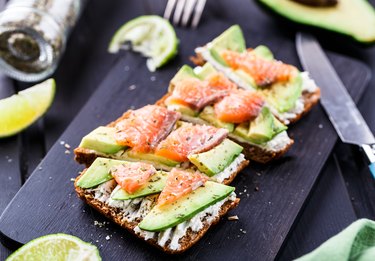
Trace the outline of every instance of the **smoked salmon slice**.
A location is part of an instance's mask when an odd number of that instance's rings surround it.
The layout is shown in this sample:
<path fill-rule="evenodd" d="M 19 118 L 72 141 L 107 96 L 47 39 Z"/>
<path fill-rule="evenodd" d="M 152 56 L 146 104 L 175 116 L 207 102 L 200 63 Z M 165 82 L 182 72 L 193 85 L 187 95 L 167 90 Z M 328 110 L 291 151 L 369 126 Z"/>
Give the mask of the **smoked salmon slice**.
<path fill-rule="evenodd" d="M 175 130 L 164 140 L 159 144 L 155 152 L 155 154 L 180 162 L 188 161 L 188 155 L 195 153 L 198 153 L 210 150 L 218 145 L 227 137 L 228 133 L 227 129 L 221 129 L 210 126 L 204 125 L 194 125 L 189 123 L 185 123 L 179 128 Z"/>
<path fill-rule="evenodd" d="M 168 105 L 177 104 L 181 104 L 189 107 L 195 110 L 200 110 L 207 105 L 211 104 L 228 94 L 229 91 L 237 88 L 235 84 L 231 82 L 222 74 L 218 73 L 211 76 L 207 79 L 203 81 L 199 79 L 195 78 L 190 78 L 177 82 L 171 95 L 166 99 L 165 103 Z"/>
<path fill-rule="evenodd" d="M 178 199 L 190 193 L 195 190 L 201 186 L 203 186 L 208 179 L 208 177 L 204 175 L 197 171 L 193 172 L 173 168 L 169 174 L 166 183 L 166 185 L 162 191 L 158 199 L 157 205 L 161 206 L 167 204 L 173 203 Z"/>
<path fill-rule="evenodd" d="M 282 62 L 274 60 L 267 60 L 260 57 L 250 52 L 239 53 L 234 51 L 224 50 L 221 54 L 223 58 L 230 67 L 234 69 L 241 69 L 250 74 L 255 81 L 256 85 L 260 87 L 265 87 L 270 85 L 276 82 L 283 82 L 287 81 L 292 77 L 293 77 L 298 70 L 294 66 L 282 63 Z"/>
<path fill-rule="evenodd" d="M 263 98 L 254 92 L 247 90 L 239 90 L 232 92 L 214 105 L 215 114 L 218 119 L 225 122 L 232 123 L 240 123 L 248 121 L 253 119 L 259 114 L 264 103 Z"/>
<path fill-rule="evenodd" d="M 111 170 L 111 174 L 119 185 L 123 189 L 130 194 L 135 192 L 142 187 L 149 181 L 150 177 L 156 173 L 156 169 L 152 165 L 144 163 L 138 162 L 128 162 L 130 163 L 123 164 L 115 167 Z"/>
<path fill-rule="evenodd" d="M 158 144 L 162 140 L 170 133 L 174 125 L 181 115 L 177 112 L 171 111 L 163 107 L 155 105 L 148 105 L 137 110 L 131 110 L 125 113 L 115 126 L 116 131 L 115 134 L 115 139 L 117 143 L 124 146 L 128 146 L 133 148 L 133 151 L 146 153 L 152 151 Z"/>

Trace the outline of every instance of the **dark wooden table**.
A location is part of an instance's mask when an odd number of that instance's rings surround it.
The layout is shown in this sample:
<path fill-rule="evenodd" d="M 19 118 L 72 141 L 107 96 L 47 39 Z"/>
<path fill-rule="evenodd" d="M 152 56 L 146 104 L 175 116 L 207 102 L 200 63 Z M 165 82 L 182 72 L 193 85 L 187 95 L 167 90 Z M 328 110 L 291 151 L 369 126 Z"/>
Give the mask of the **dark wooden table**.
<path fill-rule="evenodd" d="M 11 138 L 0 140 L 0 214 L 11 199 L 52 145 L 57 141 L 59 137 L 90 96 L 118 58 L 105 52 L 108 42 L 115 29 L 124 22 L 124 13 L 132 11 L 132 16 L 149 13 L 153 5 L 164 5 L 166 1 L 145 1 L 141 8 L 128 10 L 125 1 L 113 1 L 109 4 L 98 0 L 92 0 L 87 7 L 79 23 L 72 34 L 65 54 L 57 71 L 54 76 L 58 83 L 58 89 L 54 103 L 44 119 L 40 120 L 23 133 Z M 328 161 L 306 205 L 278 256 L 279 260 L 289 260 L 307 253 L 357 219 L 363 217 L 375 219 L 375 188 L 368 172 L 356 149 L 344 144 L 338 143 L 335 148 L 334 152 Z M 375 48 L 364 48 L 349 42 L 342 42 L 338 45 L 333 35 L 325 35 L 319 39 L 326 49 L 361 60 L 369 66 L 375 72 Z M 375 131 L 375 116 L 374 103 L 375 79 L 373 78 L 359 104 L 360 109 L 372 130 Z M 253 19 L 268 19 L 282 30 L 290 33 L 290 37 L 294 37 L 295 28 L 288 25 L 280 24 L 271 17 L 265 16 L 263 11 L 251 1 L 243 1 L 252 11 Z M 18 90 L 24 88 L 28 85 L 17 82 L 1 76 L 0 97 L 5 97 Z M 5 259 L 11 251 L 0 244 L 0 260 Z M 209 0 L 208 9 L 213 4 Z M 371 1 L 375 6 L 375 0 Z"/>

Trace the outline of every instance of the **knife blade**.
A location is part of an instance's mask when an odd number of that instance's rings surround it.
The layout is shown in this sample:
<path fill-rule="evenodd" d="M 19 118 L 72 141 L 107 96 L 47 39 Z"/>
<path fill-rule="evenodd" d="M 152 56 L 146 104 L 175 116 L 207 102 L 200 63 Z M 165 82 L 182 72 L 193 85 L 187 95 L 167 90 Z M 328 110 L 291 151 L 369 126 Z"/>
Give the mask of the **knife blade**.
<path fill-rule="evenodd" d="M 299 32 L 296 36 L 296 44 L 297 52 L 303 68 L 307 71 L 316 82 L 321 89 L 321 103 L 340 138 L 345 143 L 354 144 L 361 147 L 369 162 L 369 168 L 375 180 L 375 138 L 356 106 L 335 70 L 315 37 L 310 34 Z"/>

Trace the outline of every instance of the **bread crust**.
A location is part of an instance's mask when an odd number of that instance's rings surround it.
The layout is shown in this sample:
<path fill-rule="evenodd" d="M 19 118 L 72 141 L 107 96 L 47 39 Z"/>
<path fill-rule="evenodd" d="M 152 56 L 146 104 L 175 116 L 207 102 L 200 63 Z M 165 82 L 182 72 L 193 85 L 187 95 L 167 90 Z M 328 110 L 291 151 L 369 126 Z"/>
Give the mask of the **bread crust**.
<path fill-rule="evenodd" d="M 134 232 L 134 228 L 141 222 L 141 220 L 130 222 L 123 220 L 121 216 L 120 209 L 112 207 L 94 198 L 93 193 L 79 187 L 76 184 L 79 179 L 85 171 L 83 171 L 76 179 L 74 184 L 76 192 L 79 198 L 80 198 L 89 205 L 118 225 L 127 230 L 134 235 L 139 238 L 145 241 L 151 245 L 169 254 L 179 254 L 184 252 L 194 245 L 200 238 L 202 238 L 211 226 L 217 224 L 223 216 L 227 214 L 227 212 L 236 207 L 241 199 L 237 198 L 233 201 L 228 201 L 224 203 L 219 212 L 219 214 L 211 224 L 205 223 L 202 229 L 197 232 L 193 232 L 191 229 L 187 229 L 186 235 L 179 239 L 180 249 L 174 250 L 168 247 L 170 242 L 170 240 L 167 241 L 164 247 L 158 245 L 156 239 L 150 239 L 146 240 L 143 236 Z M 153 197 L 157 198 L 157 195 L 153 195 Z"/>

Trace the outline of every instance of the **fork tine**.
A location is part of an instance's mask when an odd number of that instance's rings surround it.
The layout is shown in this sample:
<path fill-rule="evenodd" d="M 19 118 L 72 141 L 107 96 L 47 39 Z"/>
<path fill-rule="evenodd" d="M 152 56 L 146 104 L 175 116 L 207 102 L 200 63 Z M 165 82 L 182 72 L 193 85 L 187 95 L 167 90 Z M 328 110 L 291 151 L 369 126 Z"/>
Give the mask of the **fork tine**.
<path fill-rule="evenodd" d="M 183 14 L 182 21 L 182 26 L 186 27 L 194 9 L 195 3 L 196 5 L 197 0 L 186 0 L 186 2 Z"/>
<path fill-rule="evenodd" d="M 180 20 L 181 20 L 182 12 L 183 12 L 186 0 L 178 0 L 174 14 L 173 21 L 174 24 L 177 25 L 178 25 Z"/>
<path fill-rule="evenodd" d="M 171 15 L 177 0 L 168 0 L 168 1 L 163 17 L 168 20 L 170 19 Z"/>
<path fill-rule="evenodd" d="M 195 14 L 192 23 L 192 27 L 195 28 L 196 28 L 199 23 L 201 17 L 205 6 L 206 0 L 198 0 L 198 2 L 195 9 Z"/>

